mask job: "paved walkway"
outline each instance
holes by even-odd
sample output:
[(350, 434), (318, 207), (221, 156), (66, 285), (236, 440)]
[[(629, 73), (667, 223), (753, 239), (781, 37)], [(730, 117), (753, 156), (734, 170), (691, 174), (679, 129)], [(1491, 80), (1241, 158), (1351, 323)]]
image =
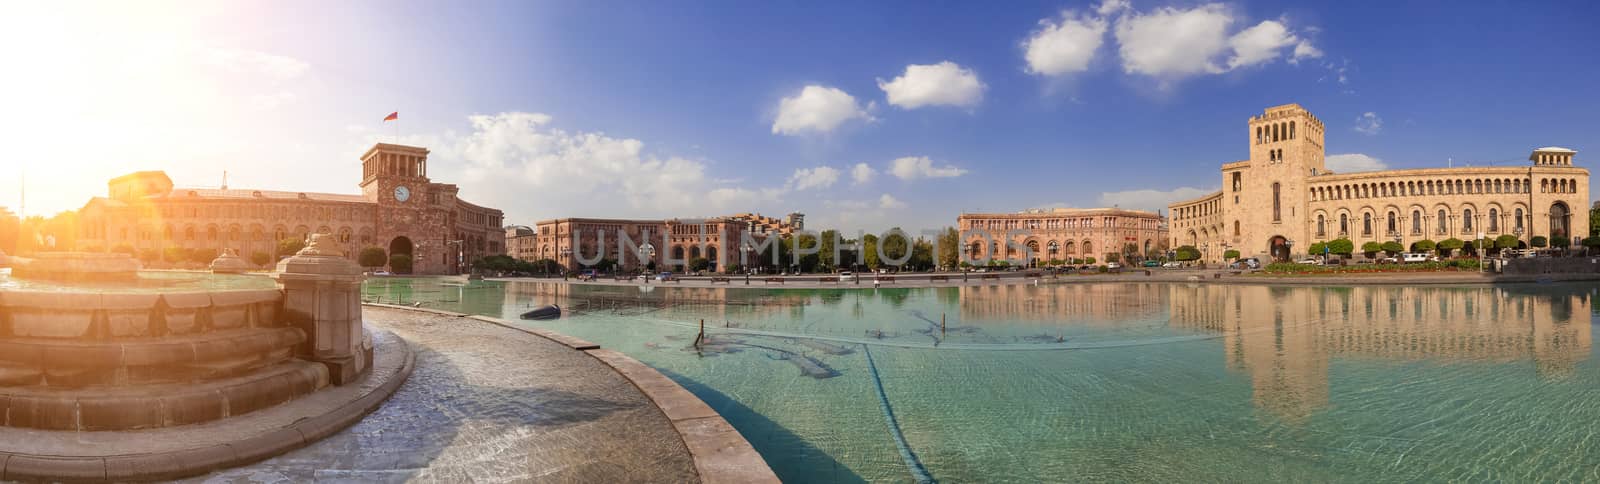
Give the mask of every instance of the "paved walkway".
[(412, 377), (386, 404), (361, 422), (325, 440), (260, 463), (196, 478), (189, 482), (303, 482), (324, 481), (399, 482), (412, 480), (438, 482), (488, 481), (497, 482), (697, 482), (694, 460), (670, 421), (639, 389), (601, 361), (545, 338), (480, 321), (417, 312), (369, 307), (363, 312), (367, 323), (392, 332), (410, 342), (418, 360)]

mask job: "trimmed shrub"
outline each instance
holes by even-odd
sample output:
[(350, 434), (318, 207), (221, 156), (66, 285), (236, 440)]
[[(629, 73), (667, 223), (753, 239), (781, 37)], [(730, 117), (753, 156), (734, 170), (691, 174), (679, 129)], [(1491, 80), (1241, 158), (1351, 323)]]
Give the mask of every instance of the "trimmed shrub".
[(1535, 236), (1530, 239), (1529, 245), (1536, 248), (1544, 248), (1548, 246), (1548, 239), (1543, 236)]
[(266, 266), (273, 261), (271, 261), (271, 255), (264, 252), (256, 251), (251, 254), (250, 259), (256, 266)]
[(361, 266), (370, 268), (383, 267), (388, 259), (385, 249), (378, 247), (366, 247), (361, 250), (358, 255), (358, 262)]
[(1391, 241), (1381, 243), (1381, 250), (1391, 256), (1395, 256), (1404, 251), (1404, 247), (1399, 242)]
[(1328, 242), (1327, 247), (1329, 252), (1344, 256), (1348, 256), (1352, 254), (1354, 250), (1354, 243), (1348, 239), (1341, 238)]
[(1199, 251), (1196, 247), (1189, 245), (1184, 245), (1175, 249), (1175, 259), (1179, 261), (1191, 261), (1199, 259), (1201, 256)]
[(1224, 260), (1231, 260), (1236, 259), (1240, 257), (1240, 251), (1236, 250), (1229, 249), (1224, 252)]
[(412, 258), (406, 254), (393, 254), (389, 260), (389, 265), (392, 272), (399, 274), (408, 274), (412, 272), (413, 266)]

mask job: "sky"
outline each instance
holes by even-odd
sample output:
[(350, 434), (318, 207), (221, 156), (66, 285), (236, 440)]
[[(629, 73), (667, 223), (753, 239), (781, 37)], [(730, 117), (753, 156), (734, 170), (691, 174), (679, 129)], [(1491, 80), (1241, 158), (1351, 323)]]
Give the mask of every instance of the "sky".
[(460, 185), (463, 199), (505, 210), (509, 225), (562, 217), (702, 217), (747, 212), (806, 212), (808, 228), (879, 231), (895, 226), (917, 231), (951, 225), (962, 212), (1012, 212), (1030, 208), (1115, 206), (1153, 210), (1218, 188), (1218, 165), (1248, 157), (1247, 119), (1270, 106), (1298, 102), (1326, 122), (1328, 162), (1337, 171), (1522, 163), (1536, 146), (1576, 148), (1581, 167), (1600, 128), (1600, 33), (1589, 25), (1600, 9), (1594, 2), (1263, 2), (1045, 1), (975, 2), (676, 1), (602, 2), (0, 2), (0, 127), (8, 152), (0, 161), (0, 204), (18, 212), (25, 175), (27, 214), (78, 209), (113, 177), (139, 170), (166, 170), (178, 185), (237, 187), (358, 194), (359, 155), (377, 141), (429, 147), (431, 179)]

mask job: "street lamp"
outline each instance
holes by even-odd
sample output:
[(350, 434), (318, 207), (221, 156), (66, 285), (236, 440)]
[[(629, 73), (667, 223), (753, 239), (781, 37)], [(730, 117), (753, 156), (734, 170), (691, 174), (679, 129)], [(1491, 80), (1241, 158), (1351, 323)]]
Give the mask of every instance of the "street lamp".
[(750, 242), (745, 242), (740, 245), (742, 256), (740, 266), (744, 273), (745, 285), (749, 285), (751, 269), (747, 267), (750, 263), (750, 259), (749, 255), (753, 248)]

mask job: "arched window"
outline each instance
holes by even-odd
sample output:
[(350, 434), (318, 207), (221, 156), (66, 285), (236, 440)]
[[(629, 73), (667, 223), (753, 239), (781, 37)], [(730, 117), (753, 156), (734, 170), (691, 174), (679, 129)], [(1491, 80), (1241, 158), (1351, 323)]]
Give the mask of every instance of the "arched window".
[(1392, 234), (1397, 232), (1397, 217), (1395, 212), (1389, 212), (1387, 222), (1387, 233)]
[(1294, 139), (1295, 135), (1295, 122), (1291, 121), (1289, 124), (1288, 139)]
[(1233, 229), (1234, 235), (1236, 237), (1241, 236), (1240, 223), (1238, 220), (1235, 220), (1233, 225), (1234, 231)]
[(1549, 211), (1550, 223), (1550, 234), (1552, 237), (1559, 236), (1565, 236), (1569, 234), (1569, 212), (1567, 206), (1562, 202), (1555, 202), (1551, 207)]
[(1372, 232), (1372, 213), (1364, 213), (1363, 216), (1363, 230), (1362, 234), (1366, 236), (1370, 236)]
[(1522, 230), (1524, 225), (1523, 220), (1524, 216), (1522, 208), (1516, 208), (1514, 212), (1515, 221), (1514, 226), (1515, 230), (1520, 231)]
[(1258, 126), (1256, 129), (1255, 144), (1263, 144), (1263, 128)]
[(1462, 225), (1463, 233), (1467, 233), (1473, 230), (1473, 211), (1470, 209), (1464, 209), (1462, 217), (1463, 218)]
[(1278, 182), (1274, 182), (1272, 186), (1273, 214), (1273, 221), (1277, 222), (1281, 221), (1280, 185)]
[(1445, 210), (1442, 209), (1437, 212), (1437, 229), (1438, 233), (1443, 234), (1447, 232), (1447, 223), (1448, 217)]
[(1421, 234), (1421, 225), (1422, 219), (1420, 211), (1414, 210), (1411, 216), (1412, 226), (1411, 231), (1415, 234)]
[[(1324, 235), (1325, 231), (1325, 220), (1322, 214), (1317, 215), (1316, 229), (1316, 233), (1319, 237)], [(1236, 228), (1237, 226), (1237, 220), (1236, 222)]]
[(1343, 236), (1348, 234), (1348, 214), (1340, 214), (1339, 225), (1339, 235)]
[(1495, 208), (1490, 208), (1488, 214), (1488, 231), (1492, 233), (1499, 231), (1498, 222), (1499, 211)]

